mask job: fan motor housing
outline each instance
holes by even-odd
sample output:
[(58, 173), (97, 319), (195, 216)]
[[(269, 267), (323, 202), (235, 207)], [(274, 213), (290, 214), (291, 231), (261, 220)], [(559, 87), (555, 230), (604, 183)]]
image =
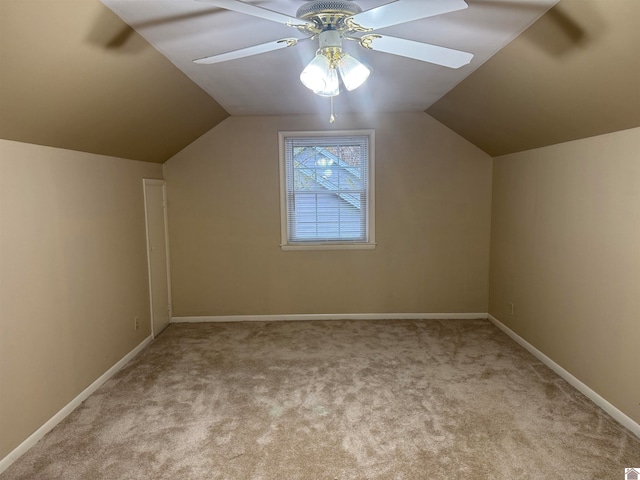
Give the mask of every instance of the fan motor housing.
[(302, 6), (297, 10), (296, 17), (307, 21), (312, 20), (323, 28), (336, 28), (339, 22), (347, 17), (355, 15), (362, 12), (362, 9), (356, 4), (349, 0), (313, 0)]

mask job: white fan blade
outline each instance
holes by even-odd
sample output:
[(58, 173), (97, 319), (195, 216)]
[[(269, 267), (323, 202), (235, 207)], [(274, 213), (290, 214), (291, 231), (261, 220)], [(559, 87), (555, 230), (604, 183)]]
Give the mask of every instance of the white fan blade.
[(212, 64), (247, 57), (280, 49), (296, 45), (300, 41), (309, 40), (306, 38), (301, 39), (287, 38), (246, 48), (193, 60), (194, 63), (201, 64)]
[(277, 12), (253, 5), (245, 3), (239, 0), (197, 0), (199, 1), (233, 11), (261, 18), (290, 26), (305, 25), (308, 23), (299, 19)]
[(361, 26), (375, 30), (407, 22), (464, 9), (468, 7), (464, 0), (400, 0), (354, 15), (352, 18), (354, 22)]
[(371, 49), (383, 52), (402, 56), (448, 67), (453, 68), (457, 68), (469, 64), (474, 54), (438, 46), (395, 37), (372, 35), (373, 41), (369, 44)]

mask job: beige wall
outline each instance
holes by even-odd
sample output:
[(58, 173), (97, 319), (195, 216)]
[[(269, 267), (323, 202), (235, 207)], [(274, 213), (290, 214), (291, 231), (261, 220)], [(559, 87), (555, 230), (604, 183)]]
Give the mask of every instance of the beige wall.
[(335, 128), (374, 128), (376, 132), (376, 249), (367, 251), (281, 251), (278, 158), (278, 130), (326, 130), (330, 125), (324, 116), (260, 117), (230, 117), (164, 164), (169, 204), (173, 306), (175, 316), (269, 314), (487, 312), (491, 185), (491, 158), (424, 113), (378, 115), (374, 118), (340, 117)]
[[(640, 128), (496, 158), (493, 162), (493, 209), (491, 213), (492, 159), (425, 114), (384, 114), (371, 119), (340, 117), (337, 128), (376, 128), (377, 249), (370, 251), (281, 252), (280, 247), (277, 130), (320, 130), (329, 125), (316, 117), (230, 117), (170, 160), (165, 166), (169, 196), (174, 315), (209, 315), (321, 313), (489, 312), (638, 422), (640, 418), (637, 351), (640, 334), (640, 160)], [(142, 187), (141, 178), (162, 178), (159, 165), (0, 140), (0, 443), (1, 459), (150, 333)], [(491, 228), (491, 280), (489, 285), (489, 224)], [(141, 330), (133, 330), (133, 316), (141, 318)], [(508, 303), (514, 303), (514, 316), (509, 315)], [(336, 296), (336, 285), (346, 292)]]
[[(640, 423), (640, 181), (640, 128), (628, 130), (496, 158), (494, 162), (491, 258), (490, 313), (634, 420)], [(509, 314), (508, 303), (514, 303), (514, 315)]]
[[(0, 140), (0, 457), (5, 456), (150, 334), (150, 327), (142, 178), (162, 178), (161, 165)], [(141, 330), (134, 331), (133, 316), (140, 316)]]

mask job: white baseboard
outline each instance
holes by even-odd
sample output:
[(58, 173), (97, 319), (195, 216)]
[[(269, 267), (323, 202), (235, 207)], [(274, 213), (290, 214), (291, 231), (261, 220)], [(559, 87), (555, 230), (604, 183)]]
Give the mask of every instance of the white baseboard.
[(152, 338), (150, 335), (90, 385), (37, 430), (6, 456), (0, 460), (0, 474), (33, 446), (101, 386), (115, 374), (120, 370), (135, 356), (151, 342)]
[(515, 341), (531, 353), (543, 363), (574, 387), (590, 399), (618, 422), (637, 436), (640, 437), (640, 425), (617, 408), (593, 390), (547, 356), (525, 340), (516, 333), (490, 314), (487, 314), (488, 319)]
[[(484, 313), (386, 313), (384, 314), (304, 314), (282, 315), (249, 315), (172, 317), (172, 323), (227, 322), (268, 321), (349, 320), (414, 320), (447, 319), (488, 319), (509, 336), (569, 383), (580, 391), (617, 421), (640, 438), (640, 425), (633, 420), (544, 354), (490, 314)], [(6, 456), (0, 460), (0, 474), (5, 470), (67, 416), (152, 341), (153, 337), (149, 336), (130, 352), (96, 380), (17, 447)]]
[(487, 313), (373, 313), (371, 314), (294, 314), (272, 315), (238, 315), (216, 316), (195, 316), (173, 317), (170, 323), (210, 323), (233, 322), (246, 322), (307, 321), (348, 320), (419, 320), (442, 319), (487, 319)]

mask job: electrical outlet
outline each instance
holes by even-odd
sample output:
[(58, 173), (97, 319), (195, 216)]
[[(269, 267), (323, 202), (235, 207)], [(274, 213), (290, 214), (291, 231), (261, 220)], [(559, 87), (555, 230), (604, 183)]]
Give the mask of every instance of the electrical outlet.
[(134, 329), (137, 330), (139, 329), (139, 318), (136, 316), (134, 319)]
[(512, 317), (514, 314), (514, 305), (513, 303), (509, 303), (509, 313)]

